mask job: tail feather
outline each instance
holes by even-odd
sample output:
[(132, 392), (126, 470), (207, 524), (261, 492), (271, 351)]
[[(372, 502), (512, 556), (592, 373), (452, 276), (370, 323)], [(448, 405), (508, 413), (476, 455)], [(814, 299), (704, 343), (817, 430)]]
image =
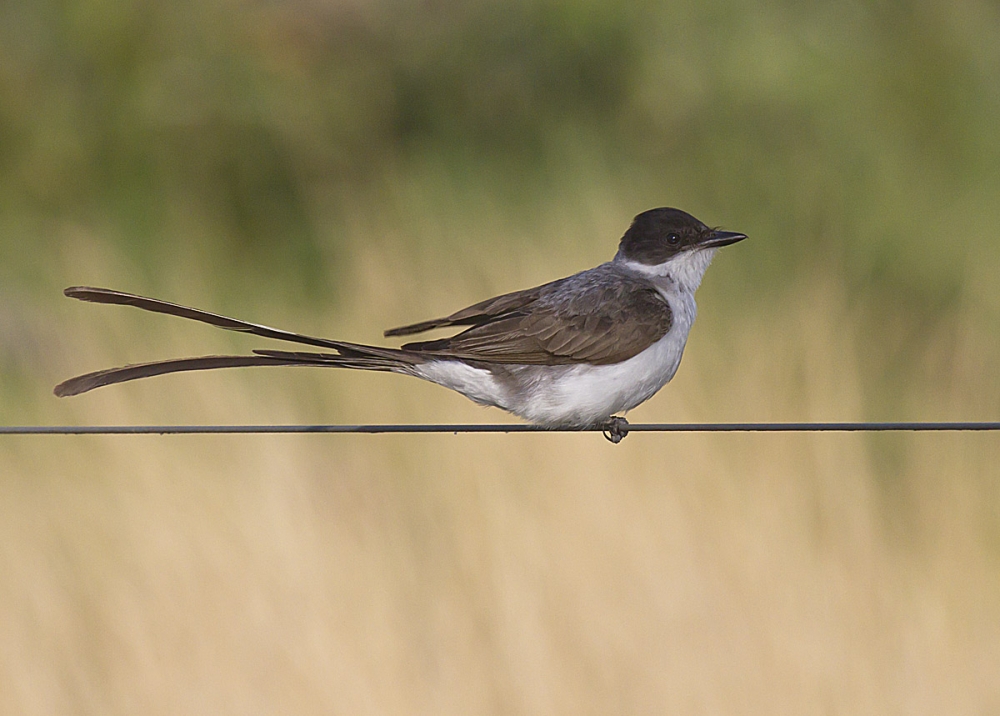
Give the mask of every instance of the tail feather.
[(370, 346), (315, 337), (289, 332), (159, 300), (108, 289), (88, 287), (72, 287), (63, 291), (67, 296), (90, 302), (133, 306), (144, 310), (172, 315), (209, 324), (224, 329), (248, 333), (262, 337), (333, 349), (336, 353), (257, 350), (251, 356), (208, 356), (165, 360), (119, 367), (92, 372), (72, 378), (57, 385), (53, 392), (60, 397), (76, 395), (101, 387), (147, 377), (178, 372), (254, 366), (301, 366), (305, 365), (385, 371), (397, 370), (405, 373), (406, 368), (426, 359), (418, 355), (404, 350)]
[(347, 368), (382, 371), (405, 371), (419, 360), (407, 359), (403, 356), (395, 357), (374, 354), (366, 355), (359, 351), (352, 353), (337, 354), (329, 353), (295, 352), (275, 350), (255, 349), (253, 353), (259, 356), (285, 361), (292, 365), (309, 365)]
[(54, 392), (57, 397), (64, 397), (77, 395), (103, 386), (125, 382), (142, 378), (178, 372), (237, 367), (279, 365), (300, 365), (300, 362), (259, 355), (249, 356), (210, 356), (165, 360), (119, 367), (92, 372), (66, 380), (55, 387)]
[(205, 323), (228, 330), (247, 333), (268, 338), (328, 348), (338, 348), (338, 341), (295, 333), (248, 322), (173, 303), (109, 289), (92, 287), (71, 287), (64, 290), (66, 296), (89, 302), (133, 306), (143, 310), (176, 316)]

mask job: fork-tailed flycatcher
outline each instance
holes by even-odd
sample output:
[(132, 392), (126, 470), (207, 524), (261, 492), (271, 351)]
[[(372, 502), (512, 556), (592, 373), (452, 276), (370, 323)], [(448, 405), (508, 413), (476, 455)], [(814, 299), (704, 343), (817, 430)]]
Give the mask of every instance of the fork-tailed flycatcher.
[(675, 375), (696, 313), (695, 293), (717, 249), (747, 238), (744, 234), (712, 229), (685, 212), (671, 208), (656, 208), (637, 215), (622, 238), (613, 261), (544, 285), (491, 298), (444, 317), (385, 331), (385, 336), (406, 336), (444, 327), (465, 328), (451, 337), (405, 344), (400, 348), (387, 348), (313, 337), (258, 325), (146, 297), (101, 288), (75, 287), (64, 290), (67, 296), (90, 302), (126, 305), (200, 321), (226, 329), (327, 349), (322, 352), (255, 350), (252, 355), (195, 357), (131, 365), (94, 372), (67, 380), (54, 388), (57, 396), (75, 395), (106, 385), (173, 372), (243, 366), (322, 366), (395, 372), (421, 378), (459, 392), (479, 404), (498, 407), (541, 426), (578, 428), (607, 426), (615, 443), (627, 432), (627, 422), (614, 416), (648, 400)]

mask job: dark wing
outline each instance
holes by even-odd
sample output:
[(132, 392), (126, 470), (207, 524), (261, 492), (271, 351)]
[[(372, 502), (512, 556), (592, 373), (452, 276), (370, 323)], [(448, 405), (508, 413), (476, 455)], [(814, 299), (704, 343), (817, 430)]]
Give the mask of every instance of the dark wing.
[[(672, 326), (672, 313), (666, 301), (650, 283), (606, 265), (581, 274), (518, 294), (509, 294), (470, 308), (453, 316), (462, 316), (459, 320), (477, 319), (477, 324), (453, 337), (404, 345), (402, 350), (446, 357), (512, 364), (559, 364), (586, 363), (598, 365), (617, 363), (631, 358), (664, 336)], [(514, 307), (494, 317), (487, 312), (495, 309), (493, 302), (506, 300)], [(462, 315), (475, 310), (479, 312), (466, 316)]]
[(384, 337), (412, 335), (438, 328), (454, 326), (473, 326), (489, 322), (523, 308), (538, 300), (541, 296), (569, 279), (561, 279), (541, 286), (500, 295), (475, 304), (445, 317), (425, 321), (384, 331)]

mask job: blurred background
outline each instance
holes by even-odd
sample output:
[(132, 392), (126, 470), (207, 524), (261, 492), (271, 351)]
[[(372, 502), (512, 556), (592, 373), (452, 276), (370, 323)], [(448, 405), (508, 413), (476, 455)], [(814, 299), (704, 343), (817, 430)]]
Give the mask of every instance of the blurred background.
[[(674, 206), (752, 239), (720, 253), (699, 294), (700, 315), (676, 380), (628, 417), (634, 421), (998, 420), (1000, 406), (1000, 6), (991, 0), (847, 3), (546, 0), (401, 3), (378, 0), (16, 0), (0, 3), (0, 424), (491, 422), (509, 419), (437, 387), (392, 375), (263, 369), (169, 376), (57, 400), (51, 386), (71, 375), (123, 363), (261, 347), (261, 341), (130, 309), (72, 303), (60, 289), (83, 283), (137, 292), (312, 334), (377, 343), (384, 328), (443, 314), (488, 296), (558, 278), (609, 259), (633, 215), (652, 206)], [(635, 435), (613, 447), (597, 434), (458, 436), (25, 437), (0, 439), (0, 712), (13, 714), (484, 713), (1000, 714), (1000, 442), (993, 434), (775, 435)]]

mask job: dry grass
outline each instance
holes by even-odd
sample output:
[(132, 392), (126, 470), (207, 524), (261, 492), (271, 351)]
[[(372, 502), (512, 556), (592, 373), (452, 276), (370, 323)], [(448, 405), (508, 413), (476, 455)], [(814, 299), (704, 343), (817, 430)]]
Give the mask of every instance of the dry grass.
[[(0, 445), (0, 712), (25, 714), (416, 713), (816, 713), (984, 714), (1000, 712), (1000, 532), (997, 528), (1000, 446), (992, 435), (861, 436), (857, 435), (633, 435), (616, 448), (595, 435), (365, 436), (50, 438), (7, 440)], [(744, 326), (711, 320), (698, 326), (677, 380), (632, 417), (639, 419), (861, 418), (862, 350), (843, 327), (854, 320), (835, 279), (814, 280)], [(37, 408), (54, 422), (484, 420), (498, 418), (438, 389), (394, 376), (260, 371), (165, 378)], [(401, 254), (392, 243), (363, 245), (351, 259), (348, 300), (334, 317), (282, 315), (245, 316), (353, 338), (372, 339), (373, 327), (436, 312), (489, 292), (548, 277), (564, 268), (559, 236), (531, 260), (514, 266), (498, 251), (483, 269), (481, 248), (445, 262), (453, 276), (476, 264), (483, 273), (468, 286), (442, 284), (439, 262)], [(59, 306), (65, 345), (55, 376), (117, 361), (236, 345), (228, 336), (111, 308)], [(983, 391), (998, 391), (997, 378), (969, 354), (954, 358)], [(73, 255), (66, 267), (113, 278), (119, 269)], [(961, 411), (966, 382), (928, 406)], [(703, 314), (725, 307), (707, 285)], [(420, 303), (403, 298), (419, 285), (434, 286)], [(957, 322), (972, 336), (980, 326)], [(607, 248), (583, 246), (588, 257)]]

